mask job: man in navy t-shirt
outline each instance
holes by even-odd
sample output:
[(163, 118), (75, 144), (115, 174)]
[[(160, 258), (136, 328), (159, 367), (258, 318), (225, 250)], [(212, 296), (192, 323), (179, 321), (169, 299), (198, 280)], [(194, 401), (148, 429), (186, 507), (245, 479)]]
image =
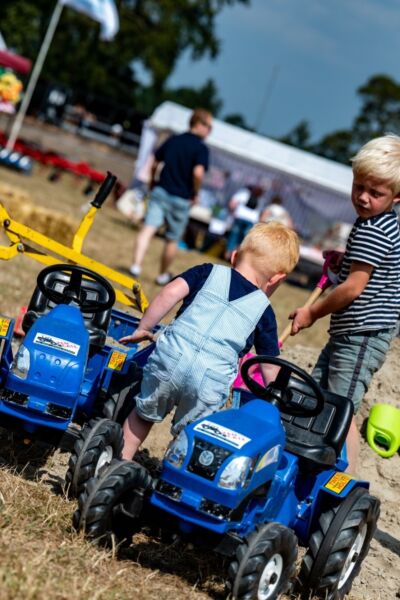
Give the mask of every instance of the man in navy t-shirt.
[[(192, 114), (190, 121), (190, 130), (180, 135), (173, 135), (156, 150), (151, 172), (151, 179), (149, 187), (152, 191), (147, 208), (144, 225), (137, 238), (134, 262), (130, 268), (130, 273), (136, 277), (140, 275), (142, 262), (150, 242), (161, 225), (165, 224), (165, 245), (161, 258), (160, 273), (155, 281), (160, 285), (164, 285), (172, 279), (169, 269), (175, 257), (177, 249), (177, 244), (184, 232), (189, 218), (190, 207), (197, 202), (198, 195), (205, 171), (209, 168), (209, 151), (203, 140), (207, 137), (212, 127), (212, 115), (204, 109), (196, 109)], [(161, 167), (161, 172), (156, 184), (156, 177)]]

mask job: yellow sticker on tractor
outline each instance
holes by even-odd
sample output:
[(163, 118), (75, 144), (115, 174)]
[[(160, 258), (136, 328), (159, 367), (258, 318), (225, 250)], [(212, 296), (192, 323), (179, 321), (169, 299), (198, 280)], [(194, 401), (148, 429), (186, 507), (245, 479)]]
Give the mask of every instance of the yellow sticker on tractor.
[(113, 351), (109, 359), (108, 364), (108, 368), (115, 370), (121, 370), (125, 362), (125, 361), (127, 354), (122, 352), (117, 351)]
[(4, 337), (7, 335), (11, 319), (0, 317), (0, 337)]
[(325, 488), (339, 495), (353, 478), (347, 474), (343, 473), (335, 473), (325, 485)]

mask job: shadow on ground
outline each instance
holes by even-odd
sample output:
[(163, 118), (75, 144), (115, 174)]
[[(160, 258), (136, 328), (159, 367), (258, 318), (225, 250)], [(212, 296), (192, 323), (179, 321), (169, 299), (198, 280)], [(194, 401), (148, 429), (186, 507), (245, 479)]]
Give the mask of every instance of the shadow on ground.
[(138, 534), (135, 538), (135, 543), (127, 548), (120, 550), (120, 559), (131, 560), (138, 563), (143, 567), (148, 568), (156, 572), (160, 572), (176, 576), (188, 583), (192, 588), (206, 593), (215, 600), (221, 600), (226, 598), (227, 592), (225, 586), (225, 582), (229, 564), (228, 560), (208, 549), (195, 547), (177, 538), (169, 539), (151, 537), (144, 534)]

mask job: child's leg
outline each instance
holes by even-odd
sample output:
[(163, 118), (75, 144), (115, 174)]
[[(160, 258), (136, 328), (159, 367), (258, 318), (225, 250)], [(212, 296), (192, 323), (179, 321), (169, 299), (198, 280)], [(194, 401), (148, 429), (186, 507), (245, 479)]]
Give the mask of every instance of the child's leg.
[(348, 467), (346, 470), (350, 473), (355, 474), (357, 471), (357, 466), (360, 449), (360, 437), (355, 417), (353, 417), (349, 431), (346, 440), (347, 449)]
[(149, 359), (144, 369), (140, 392), (135, 398), (136, 405), (123, 424), (124, 444), (122, 456), (125, 459), (131, 460), (149, 433), (154, 422), (161, 422), (164, 418), (172, 409), (174, 405), (174, 399), (171, 379), (166, 379), (169, 375), (168, 370), (168, 364), (164, 366), (162, 357), (160, 358), (156, 347)]
[(122, 458), (128, 460), (132, 460), (138, 449), (146, 438), (153, 424), (153, 422), (145, 420), (139, 417), (135, 409), (133, 409), (123, 424), (124, 444), (122, 455)]
[[(330, 340), (331, 349), (329, 365), (328, 389), (333, 392), (346, 397), (353, 402), (355, 414), (357, 412), (373, 376), (382, 365), (389, 347), (392, 334), (388, 332), (375, 332), (371, 335), (355, 334), (347, 336), (338, 336)], [(346, 441), (349, 466), (347, 470), (352, 473), (356, 472), (360, 446), (360, 437), (355, 416), (353, 418)]]

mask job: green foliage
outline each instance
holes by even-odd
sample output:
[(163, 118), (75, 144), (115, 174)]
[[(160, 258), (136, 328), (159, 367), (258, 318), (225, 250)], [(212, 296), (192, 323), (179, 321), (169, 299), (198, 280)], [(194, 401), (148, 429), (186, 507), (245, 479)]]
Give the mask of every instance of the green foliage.
[(251, 131), (255, 131), (253, 130), (255, 129), (248, 125), (244, 118), (241, 114), (237, 113), (233, 113), (225, 116), (224, 121), (228, 123), (242, 128)]
[(282, 142), (305, 150), (309, 149), (310, 137), (310, 127), (308, 121), (303, 120), (296, 126), (286, 135), (278, 140)]
[[(215, 58), (219, 51), (219, 41), (215, 32), (215, 17), (226, 7), (236, 3), (249, 4), (248, 0), (149, 0), (115, 0), (120, 20), (120, 30), (113, 42), (102, 42), (99, 38), (100, 25), (90, 18), (68, 7), (64, 8), (42, 72), (43, 79), (63, 84), (84, 96), (88, 94), (103, 96), (120, 104), (135, 106), (139, 101), (149, 113), (166, 95), (166, 80), (172, 72), (179, 57), (186, 51), (195, 60), (205, 56)], [(1, 29), (8, 46), (25, 56), (35, 60), (57, 0), (1, 0), (0, 7)], [(205, 98), (217, 113), (222, 103), (216, 96), (215, 84), (208, 81), (202, 89), (191, 91), (193, 97)], [(135, 65), (141, 65), (149, 72), (151, 80), (149, 90), (144, 90), (140, 82)], [(184, 97), (190, 96), (190, 90), (180, 90)], [(179, 94), (169, 89), (168, 94)]]
[(312, 151), (315, 153), (330, 159), (347, 164), (349, 163), (349, 158), (355, 153), (352, 132), (348, 130), (339, 130), (321, 138), (321, 140), (312, 146)]
[(213, 115), (217, 115), (220, 111), (222, 106), (222, 102), (218, 96), (217, 88), (213, 80), (209, 79), (202, 87), (196, 89), (185, 87), (178, 88), (174, 90), (168, 89), (163, 94), (163, 100), (169, 100), (183, 105), (190, 108), (202, 107), (209, 110)]
[(359, 114), (356, 118), (353, 124), (353, 133), (355, 141), (360, 145), (375, 137), (383, 135), (388, 132), (400, 133), (400, 85), (388, 76), (382, 75), (374, 75), (364, 85), (358, 88), (357, 92), (361, 99), (363, 104)]
[(361, 101), (361, 107), (350, 128), (336, 131), (326, 135), (315, 144), (310, 144), (308, 123), (303, 121), (284, 137), (280, 138), (282, 142), (305, 149), (325, 157), (349, 165), (349, 160), (365, 142), (389, 132), (400, 134), (400, 84), (395, 81), (388, 76), (379, 74), (373, 76), (363, 85), (356, 89)]

